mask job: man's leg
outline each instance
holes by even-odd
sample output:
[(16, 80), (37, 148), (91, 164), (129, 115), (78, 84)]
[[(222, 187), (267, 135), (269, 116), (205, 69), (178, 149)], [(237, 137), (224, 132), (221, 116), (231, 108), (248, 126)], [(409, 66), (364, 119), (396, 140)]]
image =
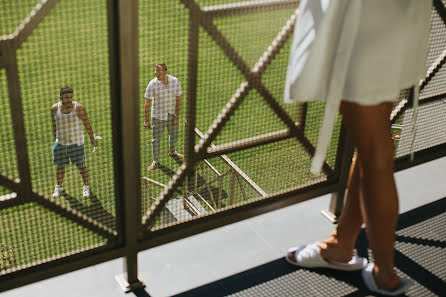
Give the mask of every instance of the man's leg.
[(69, 160), (67, 148), (65, 145), (57, 144), (59, 143), (55, 142), (52, 148), (53, 162), (53, 164), (57, 166), (56, 171), (57, 185), (62, 185), (65, 174), (65, 166), (69, 165)]
[(87, 167), (78, 167), (80, 174), (83, 180), (84, 185), (83, 186), (83, 197), (85, 198), (89, 198), (91, 194), (90, 189), (90, 187), (88, 183), (88, 171)]
[(65, 175), (65, 167), (58, 167), (60, 166), (56, 167), (56, 173), (57, 181), (57, 185), (61, 185), (60, 186), (63, 184), (63, 180)]
[(64, 178), (65, 174), (65, 166), (70, 164), (69, 163), (69, 158), (67, 152), (67, 147), (64, 145), (59, 144), (55, 142), (52, 148), (53, 160), (53, 164), (57, 166), (56, 169), (56, 180), (57, 180), (54, 192), (53, 193), (53, 198), (58, 198), (64, 192), (63, 183)]
[(88, 171), (87, 167), (82, 167), (84, 168), (78, 168), (81, 176), (83, 180), (84, 185), (88, 185)]
[(151, 142), (152, 150), (153, 160), (157, 162), (158, 162), (159, 158), (160, 147), (160, 143), (166, 124), (167, 121), (159, 120), (152, 118), (152, 144)]
[(68, 154), (70, 158), (72, 163), (76, 165), (83, 180), (84, 185), (88, 185), (88, 171), (86, 167), (85, 152), (84, 145), (70, 145), (68, 148)]
[(57, 182), (54, 191), (52, 195), (53, 198), (59, 198), (60, 196), (64, 191), (63, 184), (62, 186), (65, 173), (65, 166), (57, 166), (56, 169), (56, 174)]
[(152, 148), (153, 161), (151, 165), (148, 168), (150, 171), (154, 169), (158, 166), (160, 148), (160, 144), (161, 138), (167, 125), (167, 121), (162, 120), (158, 120), (154, 118), (152, 118), (152, 140), (151, 144)]
[(72, 145), (70, 146), (69, 147), (68, 154), (71, 159), (72, 163), (76, 165), (83, 180), (83, 197), (86, 198), (90, 197), (90, 189), (88, 177), (88, 170), (86, 166), (84, 145)]
[[(173, 119), (174, 119), (173, 115), (169, 114), (169, 116), (167, 126), (168, 131), (169, 135), (169, 153), (171, 154), (175, 154), (175, 149), (178, 137), (179, 124), (175, 125), (173, 125)], [(182, 155), (177, 153), (176, 156), (177, 157), (181, 158), (183, 157)]]

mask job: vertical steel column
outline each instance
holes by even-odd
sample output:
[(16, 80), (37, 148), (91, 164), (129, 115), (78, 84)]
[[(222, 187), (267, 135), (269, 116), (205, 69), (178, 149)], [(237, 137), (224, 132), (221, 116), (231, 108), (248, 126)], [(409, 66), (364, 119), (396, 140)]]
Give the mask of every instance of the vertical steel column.
[(194, 152), (195, 140), (196, 112), (197, 81), (198, 59), (199, 23), (200, 25), (199, 18), (200, 16), (196, 9), (190, 8), (189, 11), (189, 25), (188, 48), (188, 57), (187, 76), (188, 74), (187, 88), (186, 119), (187, 123), (186, 125), (184, 150), (185, 152), (185, 162), (188, 168), (192, 169), (195, 162), (195, 150)]
[[(190, 172), (194, 169), (196, 164), (195, 149), (194, 150), (195, 142), (196, 110), (197, 82), (198, 63), (199, 29), (200, 22), (199, 21), (200, 15), (196, 9), (190, 8), (189, 11), (189, 25), (188, 48), (188, 59), (187, 74), (188, 78), (187, 83), (186, 117), (185, 137), (184, 146), (186, 167), (188, 171), (187, 176), (190, 176)], [(187, 177), (186, 182), (190, 181)], [(196, 183), (196, 176), (195, 181)]]
[(25, 201), (31, 197), (32, 190), (30, 169), (25, 130), (25, 123), (20, 88), (16, 50), (13, 40), (9, 40), (4, 48), (2, 48), (2, 53), (6, 58), (6, 62), (5, 69), (6, 67), (7, 80), (10, 103), (11, 116), (13, 124), (14, 138), (15, 142), (17, 162), (21, 187), (18, 194), (17, 199), (21, 201)]
[(338, 184), (338, 191), (331, 194), (330, 204), (328, 210), (322, 210), (321, 214), (334, 224), (337, 223), (340, 216), (343, 208), (348, 180), (350, 169), (352, 163), (352, 159), (354, 152), (354, 146), (350, 138), (347, 134), (345, 127), (342, 124), (339, 139), (340, 139), (338, 147), (337, 158), (335, 168), (335, 175), (339, 177)]
[(122, 151), (121, 133), (122, 121), (120, 106), (121, 99), (120, 72), (119, 40), (118, 5), (116, 0), (107, 0), (108, 35), (109, 56), (110, 93), (112, 122), (113, 164), (115, 181), (114, 185), (115, 195), (116, 224), (118, 232), (118, 238), (119, 244), (122, 244), (124, 240), (123, 236), (125, 233), (123, 219), (124, 218), (123, 211), (124, 200), (123, 189), (123, 182), (121, 177), (123, 170), (123, 165), (121, 161)]
[(138, 2), (135, 0), (117, 0), (119, 35), (119, 59), (121, 94), (120, 107), (122, 119), (121, 134), (122, 155), (121, 159), (123, 171), (120, 175), (123, 187), (122, 192), (124, 232), (125, 255), (124, 264), (125, 274), (117, 277), (120, 286), (127, 292), (144, 287), (144, 284), (138, 280), (138, 268), (137, 264), (138, 240), (139, 228), (141, 224), (140, 156), (139, 143), (139, 128), (138, 59)]

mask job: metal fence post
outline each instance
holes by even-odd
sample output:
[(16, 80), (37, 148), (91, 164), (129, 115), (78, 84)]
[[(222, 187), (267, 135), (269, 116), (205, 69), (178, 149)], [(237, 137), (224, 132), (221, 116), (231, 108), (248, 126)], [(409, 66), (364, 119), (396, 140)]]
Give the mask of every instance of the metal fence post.
[(187, 80), (187, 88), (186, 117), (187, 125), (186, 123), (184, 148), (185, 154), (185, 162), (191, 172), (192, 169), (195, 164), (195, 152), (194, 148), (195, 144), (196, 109), (197, 82), (198, 64), (199, 21), (199, 15), (195, 9), (190, 9), (189, 14), (188, 51)]
[(348, 136), (345, 128), (342, 124), (341, 128), (341, 132), (339, 137), (339, 141), (337, 157), (335, 168), (336, 170), (335, 174), (339, 177), (338, 187), (338, 191), (332, 193), (331, 196), (329, 207), (327, 210), (322, 210), (321, 214), (334, 224), (338, 222), (338, 218), (340, 217), (344, 203), (348, 179), (353, 156), (355, 148), (351, 140)]
[(6, 46), (2, 49), (2, 53), (8, 62), (6, 63), (7, 85), (8, 83), (9, 100), (13, 125), (14, 137), (16, 149), (16, 155), (20, 181), (20, 187), (17, 199), (21, 201), (29, 200), (32, 191), (31, 178), (31, 174), (29, 164), (29, 159), (26, 138), (24, 116), (20, 88), (16, 49), (13, 44), (12, 39), (8, 42), (5, 42)]
[(114, 0), (111, 9), (116, 10), (113, 14), (117, 17), (118, 25), (118, 49), (120, 92), (120, 108), (122, 120), (121, 125), (120, 144), (122, 151), (120, 165), (123, 171), (119, 174), (122, 184), (122, 189), (120, 197), (123, 209), (122, 214), (125, 257), (124, 262), (124, 273), (115, 277), (125, 293), (145, 286), (142, 282), (138, 280), (138, 271), (137, 258), (139, 229), (141, 225), (140, 153), (139, 148), (139, 123), (138, 64), (138, 2), (134, 0)]

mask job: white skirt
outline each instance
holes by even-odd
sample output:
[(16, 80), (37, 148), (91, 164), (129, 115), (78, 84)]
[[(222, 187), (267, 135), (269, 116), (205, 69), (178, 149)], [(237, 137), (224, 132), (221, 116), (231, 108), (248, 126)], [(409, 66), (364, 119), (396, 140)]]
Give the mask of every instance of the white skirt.
[(427, 56), (430, 25), (432, 0), (362, 0), (362, 7), (358, 32), (353, 47), (345, 83), (344, 92), (342, 99), (365, 105), (372, 105), (387, 101), (394, 101), (398, 99), (401, 90), (418, 84), (419, 80), (424, 78), (426, 74), (426, 67), (425, 60)]
[(373, 105), (383, 102), (397, 100), (401, 90), (413, 86), (418, 86), (420, 79), (424, 78), (426, 70), (425, 60), (427, 56), (430, 22), (432, 10), (432, 0), (302, 0), (300, 4), (290, 54), (284, 91), (284, 102), (289, 103), (321, 100), (326, 102), (324, 117), (315, 154), (313, 158), (311, 171), (317, 175), (321, 170), (331, 138), (341, 99), (364, 105)]

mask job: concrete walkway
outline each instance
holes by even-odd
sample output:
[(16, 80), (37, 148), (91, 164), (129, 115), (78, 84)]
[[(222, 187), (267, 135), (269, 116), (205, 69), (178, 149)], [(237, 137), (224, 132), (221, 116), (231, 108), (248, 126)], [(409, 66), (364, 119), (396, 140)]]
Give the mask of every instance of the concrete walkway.
[[(329, 206), (329, 196), (324, 196), (285, 208), (217, 229), (145, 251), (139, 254), (140, 279), (146, 283), (146, 290), (124, 295), (113, 278), (122, 272), (123, 260), (119, 259), (111, 261), (2, 293), (0, 297), (67, 297), (170, 296), (222, 296), (226, 295), (243, 296), (362, 296), (369, 293), (363, 286), (358, 273), (346, 276), (342, 273), (334, 273), (323, 270), (314, 271), (292, 268), (282, 259), (288, 247), (315, 241), (329, 234), (334, 226), (320, 215), (320, 211)], [(446, 182), (445, 178), (446, 157), (396, 173), (396, 178), (400, 201), (401, 217), (396, 246), (396, 262), (401, 274), (407, 274), (417, 282), (407, 296), (441, 296), (441, 292), (446, 292), (446, 215), (443, 210), (446, 201)], [(367, 253), (365, 237), (358, 241), (360, 252)]]

